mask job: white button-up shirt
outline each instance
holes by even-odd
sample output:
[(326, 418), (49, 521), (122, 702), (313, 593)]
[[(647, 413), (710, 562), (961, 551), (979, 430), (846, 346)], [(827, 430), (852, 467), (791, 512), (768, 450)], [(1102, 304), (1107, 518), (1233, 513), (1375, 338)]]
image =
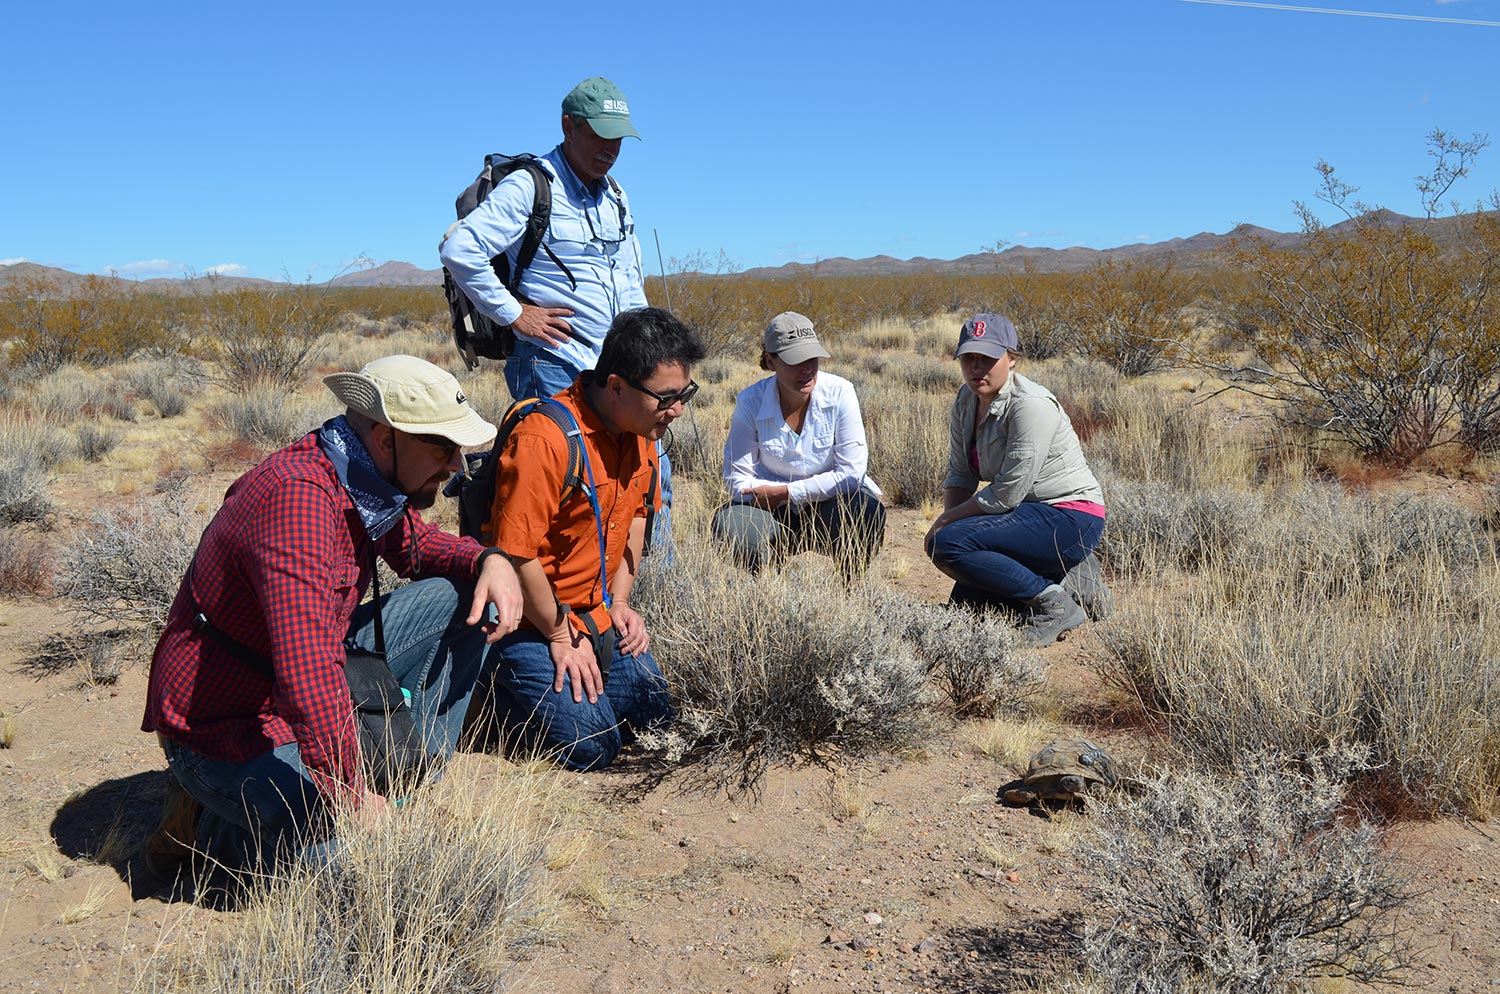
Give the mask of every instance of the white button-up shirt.
[(792, 504), (819, 501), (864, 488), (877, 497), (881, 491), (867, 475), (868, 450), (858, 400), (850, 381), (825, 371), (819, 371), (801, 432), (793, 432), (782, 413), (774, 375), (755, 382), (738, 395), (724, 455), (723, 474), (733, 496), (760, 485), (787, 484)]

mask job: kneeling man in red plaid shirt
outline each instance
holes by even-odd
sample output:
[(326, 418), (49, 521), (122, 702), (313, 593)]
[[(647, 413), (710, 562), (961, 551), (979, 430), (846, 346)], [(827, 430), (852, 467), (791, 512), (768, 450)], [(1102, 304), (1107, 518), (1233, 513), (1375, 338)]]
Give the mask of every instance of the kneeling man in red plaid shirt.
[[(173, 776), (161, 826), (145, 843), (147, 869), (170, 880), (193, 850), (228, 872), (272, 870), (278, 861), (328, 856), (330, 815), (340, 807), (357, 809), (360, 818), (379, 819), (392, 804), (363, 780), (355, 718), (344, 666), (349, 649), (384, 650), (391, 672), (402, 685), (429, 755), (446, 758), (455, 747), (487, 644), (515, 630), (523, 610), (516, 572), (506, 557), (423, 521), (418, 511), (432, 506), (445, 481), (463, 466), (463, 448), (489, 444), (497, 429), (474, 412), (453, 375), (418, 358), (398, 354), (373, 361), (356, 373), (336, 373), (324, 379), (347, 412), (261, 462), (231, 485), (183, 580), (152, 661), (143, 730), (157, 733)], [(400, 576), (418, 580), (385, 595), (380, 613), (361, 601), (373, 577), (376, 553)]]

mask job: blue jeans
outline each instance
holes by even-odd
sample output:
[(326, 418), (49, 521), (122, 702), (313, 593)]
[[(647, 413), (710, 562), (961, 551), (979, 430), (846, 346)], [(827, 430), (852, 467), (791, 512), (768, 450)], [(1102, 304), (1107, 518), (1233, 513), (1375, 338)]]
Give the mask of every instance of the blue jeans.
[(955, 600), (994, 599), (1016, 608), (1038, 595), (1050, 584), (1060, 582), (1069, 569), (1088, 556), (1103, 534), (1104, 518), (1028, 500), (1007, 513), (977, 515), (955, 521), (940, 530), (934, 538), (930, 556), (937, 568), (957, 582), (954, 593)]
[[(318, 792), (293, 741), (244, 762), (214, 760), (163, 738), (169, 768), (178, 781), (204, 806), (196, 829), (196, 847), (227, 872), (266, 870), (297, 857), (320, 862), (335, 856), (338, 847), (328, 836), (332, 812), (327, 799)], [(484, 632), (464, 624), (472, 601), (472, 585), (437, 577), (408, 585), (384, 596), (382, 609), (388, 665), (402, 686), (411, 692), (411, 706), (430, 754), (445, 757), (452, 755), (484, 656)], [(373, 605), (366, 603), (351, 618), (347, 635), (356, 645), (374, 649)]]
[[(518, 335), (515, 350), (506, 361), (504, 371), (507, 386), (514, 401), (535, 397), (550, 397), (568, 388), (578, 376), (579, 370), (524, 338)], [(656, 518), (652, 536), (653, 553), (663, 556), (663, 562), (670, 564), (672, 556), (671, 521), (672, 489), (672, 469), (670, 459), (659, 441), (657, 446), (660, 468), (661, 509)]]
[(479, 703), (492, 707), (494, 720), (506, 738), (550, 755), (570, 769), (582, 771), (603, 769), (616, 759), (623, 744), (631, 740), (635, 730), (666, 724), (674, 714), (667, 685), (649, 651), (630, 656), (615, 649), (598, 703), (574, 702), (571, 680), (565, 676), (561, 693), (552, 690), (556, 672), (545, 637), (533, 629), (521, 629), (503, 638), (486, 653), (485, 671), (480, 680)]

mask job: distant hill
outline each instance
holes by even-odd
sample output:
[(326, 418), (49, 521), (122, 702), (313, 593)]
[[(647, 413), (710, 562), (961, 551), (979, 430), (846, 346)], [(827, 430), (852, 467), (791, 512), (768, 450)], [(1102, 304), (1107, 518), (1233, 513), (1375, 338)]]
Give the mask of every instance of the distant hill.
[(396, 286), (442, 286), (442, 269), (423, 270), (410, 263), (397, 261), (388, 261), (376, 267), (345, 274), (330, 280), (328, 285), (339, 287)]
[[(1029, 264), (1039, 272), (1082, 272), (1106, 260), (1146, 260), (1170, 258), (1183, 269), (1207, 269), (1219, 264), (1216, 254), (1236, 239), (1259, 238), (1277, 247), (1298, 246), (1306, 237), (1300, 233), (1284, 233), (1243, 223), (1225, 234), (1202, 232), (1188, 237), (1147, 244), (1130, 244), (1100, 250), (1081, 246), (1060, 249), (1014, 246), (1000, 253), (976, 253), (949, 260), (920, 257), (904, 260), (885, 255), (859, 259), (836, 257), (809, 263), (790, 263), (775, 267), (760, 267), (733, 274), (749, 278), (774, 279), (812, 277), (872, 276), (917, 273), (963, 274), (1019, 271)], [(407, 262), (389, 261), (373, 268), (341, 275), (324, 284), (333, 287), (442, 286), (442, 269), (425, 270)], [(246, 286), (268, 287), (281, 284), (267, 280), (238, 277), (197, 277), (189, 279), (161, 278), (130, 282), (166, 293), (200, 293), (211, 287), (230, 289)], [(67, 291), (86, 277), (69, 271), (24, 262), (0, 268), (0, 287), (19, 279), (42, 277), (52, 280)], [(1453, 248), (1458, 244), (1459, 218), (1445, 217), (1430, 221), (1427, 230), (1442, 248)], [(1425, 223), (1420, 219), (1381, 210), (1381, 218), (1392, 223)], [(1354, 222), (1346, 221), (1329, 228), (1336, 232), (1350, 227)]]

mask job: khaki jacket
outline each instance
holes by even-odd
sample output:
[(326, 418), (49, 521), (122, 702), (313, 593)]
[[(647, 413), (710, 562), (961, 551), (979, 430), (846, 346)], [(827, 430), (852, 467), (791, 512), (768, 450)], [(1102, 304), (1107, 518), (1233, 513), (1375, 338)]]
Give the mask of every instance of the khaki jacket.
[[(950, 414), (950, 460), (944, 487), (976, 491), (976, 500), (987, 513), (1006, 513), (1025, 501), (1052, 503), (1081, 500), (1104, 504), (1103, 491), (1088, 466), (1068, 416), (1050, 391), (1014, 371), (975, 429), (977, 399), (966, 383), (960, 388)], [(979, 473), (974, 474), (969, 457), (971, 442), (977, 446)], [(983, 480), (991, 481), (988, 487), (977, 489)]]

